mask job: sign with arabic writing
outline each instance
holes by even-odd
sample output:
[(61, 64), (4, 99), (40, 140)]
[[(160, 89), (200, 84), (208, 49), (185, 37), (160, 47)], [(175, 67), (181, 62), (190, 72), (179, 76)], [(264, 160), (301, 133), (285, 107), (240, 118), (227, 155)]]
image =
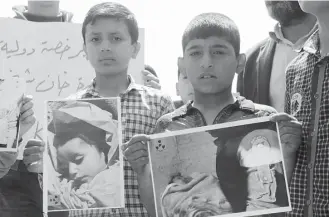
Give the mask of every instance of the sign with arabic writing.
[[(95, 75), (93, 69), (87, 60), (83, 49), (83, 41), (81, 33), (82, 25), (70, 23), (40, 23), (8, 18), (0, 18), (0, 27), (3, 31), (0, 35), (0, 77), (16, 77), (25, 78), (27, 83), (27, 94), (34, 96), (35, 109), (34, 109), (37, 119), (35, 126), (25, 136), (24, 141), (31, 138), (42, 139), (43, 135), (44, 102), (46, 100), (63, 99), (77, 92), (89, 84)], [(141, 44), (141, 49), (137, 57), (130, 62), (129, 73), (133, 76), (137, 83), (142, 83), (141, 71), (144, 66), (144, 32), (141, 28), (139, 40)], [(20, 154), (19, 158), (23, 157)]]

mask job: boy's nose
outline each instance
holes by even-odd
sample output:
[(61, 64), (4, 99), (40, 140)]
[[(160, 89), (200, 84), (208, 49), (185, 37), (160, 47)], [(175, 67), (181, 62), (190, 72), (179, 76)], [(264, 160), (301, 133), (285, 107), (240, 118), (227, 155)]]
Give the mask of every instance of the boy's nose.
[(201, 61), (201, 68), (206, 69), (212, 68), (213, 67), (212, 60), (209, 54), (204, 54)]
[(111, 51), (111, 43), (109, 41), (105, 40), (104, 40), (101, 47), (101, 51), (103, 52), (107, 52)]

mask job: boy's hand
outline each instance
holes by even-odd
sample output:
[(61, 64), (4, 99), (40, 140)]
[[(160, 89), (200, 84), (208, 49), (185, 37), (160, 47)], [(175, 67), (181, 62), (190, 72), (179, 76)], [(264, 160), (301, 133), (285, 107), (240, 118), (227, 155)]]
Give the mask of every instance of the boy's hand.
[[(39, 140), (29, 140), (27, 143), (24, 151), (23, 160), (28, 169), (30, 168), (28, 167), (32, 164), (39, 162), (43, 160), (43, 153), (45, 149), (45, 144), (43, 141)], [(39, 164), (39, 167), (41, 168), (37, 168), (35, 172), (42, 173), (42, 164)]]
[(160, 90), (161, 89), (161, 85), (160, 84), (159, 79), (150, 72), (146, 70), (143, 70), (142, 72), (143, 82), (144, 80), (144, 85), (152, 88)]
[(299, 123), (297, 119), (290, 115), (285, 113), (277, 113), (279, 114), (275, 114), (271, 117), (271, 121), (278, 122), (280, 137), (281, 142), (284, 155), (288, 156), (293, 154), (294, 155), (295, 155), (297, 150), (301, 144), (302, 142), (302, 126), (300, 122)]
[(21, 115), (19, 120), (20, 128), (19, 134), (20, 138), (27, 132), (29, 131), (36, 121), (36, 119), (34, 115), (33, 107), (32, 96), (26, 96), (24, 95), (21, 100), (22, 106), (21, 105), (20, 115)]
[(0, 152), (0, 178), (6, 175), (9, 170), (11, 167), (15, 162), (17, 158), (18, 154), (17, 152)]
[(130, 141), (122, 145), (122, 149), (124, 157), (125, 157), (132, 167), (134, 171), (138, 174), (142, 174), (144, 171), (145, 166), (149, 163), (148, 150), (147, 142), (151, 139), (146, 135), (137, 135), (132, 137)]

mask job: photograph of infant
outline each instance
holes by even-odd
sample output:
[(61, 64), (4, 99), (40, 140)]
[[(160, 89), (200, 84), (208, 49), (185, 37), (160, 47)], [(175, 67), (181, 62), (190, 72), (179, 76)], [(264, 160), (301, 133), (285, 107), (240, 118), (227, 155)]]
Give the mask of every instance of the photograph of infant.
[(13, 78), (0, 79), (0, 103), (1, 101), (0, 108), (0, 151), (13, 152), (17, 152), (18, 148), (19, 136), (19, 122), (20, 110), (22, 106), (22, 101), (26, 88), (26, 84), (25, 80), (20, 78), (12, 77)]
[(229, 216), (252, 216), (291, 211), (291, 207), (285, 172), (283, 165), (283, 158), (277, 124), (271, 121), (266, 117), (202, 127), (169, 132), (152, 135), (149, 145), (149, 150), (157, 217)]
[(47, 101), (47, 122), (46, 127), (47, 148), (44, 159), (44, 179), (43, 183), (44, 193), (44, 211), (47, 212), (69, 210), (94, 209), (117, 208), (124, 208), (124, 202), (123, 159), (122, 154), (119, 148), (122, 144), (120, 102), (119, 98), (104, 98), (100, 99), (73, 100), (61, 101)]

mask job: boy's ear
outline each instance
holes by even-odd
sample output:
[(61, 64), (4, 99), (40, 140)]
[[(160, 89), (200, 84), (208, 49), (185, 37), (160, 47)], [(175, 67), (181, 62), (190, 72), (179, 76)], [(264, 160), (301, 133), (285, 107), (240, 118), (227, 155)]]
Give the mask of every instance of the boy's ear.
[(177, 81), (176, 84), (176, 95), (179, 96), (180, 96), (178, 85), (179, 85)]
[(184, 61), (183, 57), (178, 57), (178, 59), (177, 63), (179, 71), (182, 72), (183, 71), (184, 73), (185, 69)]
[(136, 58), (140, 50), (141, 46), (142, 45), (138, 42), (136, 42), (136, 44), (135, 42), (133, 46), (132, 57), (133, 59), (137, 59)]
[(83, 51), (84, 51), (86, 55), (86, 59), (89, 60), (88, 57), (88, 53), (87, 52), (85, 42), (83, 45)]
[(237, 66), (236, 73), (239, 74), (244, 71), (246, 63), (246, 55), (244, 54), (239, 54), (238, 58), (237, 59), (238, 63)]

